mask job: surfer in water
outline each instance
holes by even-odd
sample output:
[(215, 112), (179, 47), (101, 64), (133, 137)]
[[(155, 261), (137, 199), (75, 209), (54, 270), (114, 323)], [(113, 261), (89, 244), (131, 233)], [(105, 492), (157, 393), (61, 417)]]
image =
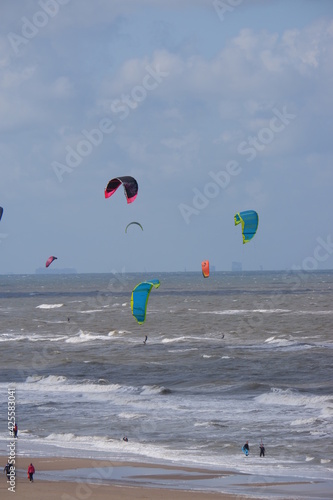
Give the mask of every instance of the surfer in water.
[(148, 338), (146, 334), (145, 339), (143, 342), (145, 345), (146, 343)]
[(263, 443), (262, 442), (259, 446), (260, 450), (260, 457), (264, 457), (265, 455), (265, 448)]
[(250, 450), (249, 447), (248, 441), (246, 441), (246, 442), (242, 448), (242, 449), (246, 456), (248, 456)]

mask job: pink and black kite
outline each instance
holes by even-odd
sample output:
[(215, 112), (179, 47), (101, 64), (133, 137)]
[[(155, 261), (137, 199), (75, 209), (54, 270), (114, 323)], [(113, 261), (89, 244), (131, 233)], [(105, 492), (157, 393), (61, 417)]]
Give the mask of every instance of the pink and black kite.
[(58, 258), (54, 256), (50, 256), (47, 260), (46, 263), (46, 267), (49, 267), (52, 262)]
[(138, 191), (138, 183), (133, 177), (129, 176), (125, 176), (116, 178), (110, 180), (108, 184), (105, 189), (105, 198), (108, 198), (112, 196), (121, 184), (123, 184), (126, 197), (128, 204), (133, 202), (136, 199)]

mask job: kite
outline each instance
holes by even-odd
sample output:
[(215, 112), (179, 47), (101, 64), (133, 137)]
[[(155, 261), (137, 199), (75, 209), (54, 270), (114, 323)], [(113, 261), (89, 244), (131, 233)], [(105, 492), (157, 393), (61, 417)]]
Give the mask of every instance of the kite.
[(137, 222), (133, 222), (135, 221), (131, 222), (127, 225), (125, 229), (125, 233), (127, 233), (127, 229), (130, 225), (134, 224), (140, 226), (140, 227), (142, 230), (143, 232), (143, 228), (141, 224)]
[(204, 278), (208, 278), (209, 276), (209, 262), (210, 261), (207, 260), (203, 261), (201, 265), (202, 265), (202, 273)]
[(134, 316), (139, 324), (144, 323), (146, 316), (146, 312), (149, 295), (151, 291), (152, 287), (157, 288), (160, 286), (160, 281), (156, 279), (139, 283), (133, 290), (131, 297), (131, 308), (133, 316)]
[(123, 183), (126, 199), (128, 204), (132, 203), (136, 199), (138, 191), (138, 184), (136, 180), (130, 176), (125, 176), (116, 178), (110, 180), (105, 189), (105, 198), (111, 197), (119, 187)]
[(237, 213), (234, 217), (235, 225), (242, 224), (243, 244), (247, 243), (253, 238), (257, 231), (258, 225), (259, 220), (257, 212), (253, 210), (248, 210), (241, 212)]
[(0, 220), (1, 220), (3, 213), (3, 207), (0, 207)]
[(47, 260), (46, 263), (46, 267), (49, 267), (52, 262), (58, 258), (54, 256), (50, 256)]

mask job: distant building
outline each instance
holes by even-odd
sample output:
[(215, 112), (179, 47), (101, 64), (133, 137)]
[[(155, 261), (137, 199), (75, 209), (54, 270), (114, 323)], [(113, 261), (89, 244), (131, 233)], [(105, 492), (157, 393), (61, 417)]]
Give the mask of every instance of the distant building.
[(238, 272), (242, 271), (242, 264), (241, 262), (233, 261), (232, 264), (232, 271), (234, 272)]

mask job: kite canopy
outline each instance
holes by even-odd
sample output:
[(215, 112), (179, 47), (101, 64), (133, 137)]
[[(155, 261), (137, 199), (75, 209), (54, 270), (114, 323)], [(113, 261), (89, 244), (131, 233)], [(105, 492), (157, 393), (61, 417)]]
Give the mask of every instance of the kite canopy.
[(119, 187), (122, 183), (123, 184), (126, 197), (128, 204), (133, 202), (137, 196), (138, 190), (138, 183), (133, 177), (129, 176), (125, 176), (116, 178), (110, 180), (105, 189), (105, 198), (111, 197)]
[(234, 218), (235, 222), (235, 225), (242, 224), (243, 244), (247, 243), (249, 241), (253, 238), (257, 231), (258, 225), (259, 220), (257, 212), (253, 210), (250, 210), (241, 212), (235, 214)]
[(127, 229), (129, 226), (134, 224), (135, 225), (141, 226), (140, 227), (142, 230), (143, 232), (143, 228), (141, 224), (137, 222), (133, 222), (135, 221), (131, 222), (127, 225), (125, 229), (125, 233), (127, 233)]
[(58, 258), (54, 256), (50, 256), (47, 260), (46, 263), (46, 267), (50, 267), (49, 266), (53, 261), (57, 259)]
[(204, 278), (208, 278), (209, 276), (209, 262), (210, 261), (206, 260), (204, 261), (203, 261), (201, 265), (202, 265), (202, 273), (204, 277)]
[(3, 213), (3, 207), (0, 207), (0, 220), (1, 220)]
[(157, 288), (160, 286), (160, 281), (154, 278), (153, 280), (142, 282), (135, 287), (132, 292), (131, 299), (131, 308), (133, 316), (134, 316), (139, 324), (144, 323), (146, 316), (146, 312), (149, 294), (150, 294), (152, 287)]

